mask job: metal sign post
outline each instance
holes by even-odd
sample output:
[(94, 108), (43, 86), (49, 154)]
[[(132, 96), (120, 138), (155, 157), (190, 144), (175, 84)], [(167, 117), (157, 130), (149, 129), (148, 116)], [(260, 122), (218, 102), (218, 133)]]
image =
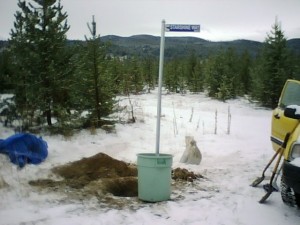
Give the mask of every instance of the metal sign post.
[(164, 54), (165, 36), (165, 32), (200, 32), (200, 25), (177, 24), (165, 24), (165, 20), (162, 20), (161, 31), (160, 53), (159, 68), (158, 92), (157, 110), (157, 114), (156, 135), (156, 154), (159, 155), (160, 139), (160, 129), (161, 109), (161, 98), (162, 80), (163, 74)]
[(157, 116), (156, 135), (156, 152), (157, 156), (159, 154), (160, 138), (160, 128), (161, 110), (161, 97), (162, 81), (163, 71), (164, 57), (164, 53), (165, 35), (165, 20), (162, 20), (161, 31), (160, 53), (159, 68), (159, 73), (158, 88), (158, 92), (157, 111)]

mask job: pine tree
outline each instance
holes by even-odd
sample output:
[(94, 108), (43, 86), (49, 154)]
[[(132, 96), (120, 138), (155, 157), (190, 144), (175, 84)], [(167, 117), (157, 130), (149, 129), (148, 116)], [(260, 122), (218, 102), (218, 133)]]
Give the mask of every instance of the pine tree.
[(137, 57), (132, 57), (129, 61), (128, 73), (130, 78), (131, 87), (131, 91), (135, 94), (138, 94), (143, 90), (144, 86), (144, 79), (142, 75), (141, 67), (138, 62)]
[(252, 96), (255, 97), (265, 106), (273, 108), (276, 107), (278, 99), (280, 95), (280, 91), (285, 83), (286, 79), (291, 78), (293, 75), (294, 67), (291, 62), (291, 55), (287, 47), (287, 41), (281, 28), (280, 24), (276, 21), (272, 28), (271, 33), (267, 35), (262, 53), (260, 57), (256, 62), (252, 70), (251, 74), (253, 82), (252, 83)]
[[(210, 57), (206, 62), (205, 67), (205, 82), (206, 88), (208, 91), (208, 95), (211, 97), (218, 98), (222, 98), (222, 97), (219, 93), (222, 82), (224, 82), (223, 78), (225, 73), (224, 59), (224, 55), (222, 52), (218, 54)], [(225, 93), (225, 89), (224, 91), (225, 86), (223, 84), (222, 88), (221, 93)]]
[(155, 59), (154, 59), (149, 56), (148, 58), (143, 59), (142, 64), (142, 73), (145, 80), (145, 85), (146, 83), (148, 93), (150, 93), (150, 91), (154, 89), (156, 83), (158, 71), (158, 65), (155, 64), (157, 64)]
[(187, 89), (187, 80), (185, 76), (185, 65), (183, 60), (177, 59), (173, 59), (172, 61), (168, 61), (165, 66), (166, 67), (164, 75), (164, 84), (168, 91), (178, 93), (185, 93)]
[(222, 95), (224, 99), (223, 100), (234, 98), (240, 94), (241, 92), (241, 80), (240, 73), (238, 69), (239, 62), (238, 57), (234, 48), (228, 48), (224, 53), (224, 67), (225, 67), (221, 85), (225, 86), (227, 91), (227, 95)]
[(13, 69), (11, 65), (11, 60), (9, 52), (7, 49), (2, 49), (4, 50), (0, 50), (0, 93), (5, 93), (5, 91), (9, 91), (13, 90), (13, 86), (11, 84), (11, 77), (13, 73)]
[(205, 68), (205, 84), (208, 91), (208, 95), (210, 96), (224, 101), (231, 98), (235, 98), (239, 92), (240, 81), (239, 74), (237, 67), (237, 57), (234, 49), (227, 49), (226, 51), (222, 50), (216, 55), (209, 58), (206, 63)]
[(188, 89), (192, 92), (198, 92), (203, 91), (203, 82), (204, 78), (203, 77), (203, 73), (200, 60), (196, 57), (195, 52), (193, 50), (187, 59), (186, 63), (185, 76), (187, 81)]
[(41, 112), (46, 118), (47, 124), (51, 126), (53, 114), (56, 113), (59, 118), (59, 111), (66, 110), (66, 101), (61, 97), (67, 96), (68, 78), (72, 71), (70, 68), (70, 56), (66, 51), (66, 33), (70, 27), (67, 24), (67, 14), (62, 12), (63, 7), (61, 6), (60, 1), (52, 0), (33, 0), (30, 2), (19, 0), (18, 5), (21, 10), (16, 12), (15, 16), (16, 20), (14, 24), (14, 28), (11, 32), (10, 47), (13, 54), (16, 71), (14, 79), (15, 85), (16, 104), (23, 117), (31, 115), (33, 118), (37, 111)]
[(96, 23), (93, 16), (93, 20), (90, 26), (88, 23), (88, 27), (91, 34), (91, 38), (86, 38), (86, 43), (84, 43), (83, 49), (78, 60), (78, 65), (77, 69), (76, 82), (74, 91), (79, 103), (77, 110), (85, 110), (88, 112), (88, 116), (86, 126), (90, 126), (99, 127), (106, 123), (104, 119), (113, 112), (115, 94), (114, 81), (107, 64), (105, 45), (101, 41), (99, 36), (96, 31)]
[(177, 70), (179, 61), (178, 60), (174, 60), (165, 63), (165, 67), (163, 79), (164, 84), (166, 88), (169, 92), (178, 92), (179, 90), (179, 79), (178, 75), (179, 71)]
[(240, 77), (240, 94), (249, 94), (251, 86), (250, 67), (251, 69), (252, 59), (248, 51), (244, 51), (246, 52), (243, 52), (240, 58), (240, 60), (238, 60), (238, 69)]

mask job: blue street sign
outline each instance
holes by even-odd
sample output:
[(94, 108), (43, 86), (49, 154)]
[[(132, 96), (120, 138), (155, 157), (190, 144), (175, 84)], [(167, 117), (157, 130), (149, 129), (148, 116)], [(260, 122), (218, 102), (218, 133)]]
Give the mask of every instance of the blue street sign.
[(165, 29), (166, 32), (200, 32), (200, 25), (181, 24), (166, 24)]

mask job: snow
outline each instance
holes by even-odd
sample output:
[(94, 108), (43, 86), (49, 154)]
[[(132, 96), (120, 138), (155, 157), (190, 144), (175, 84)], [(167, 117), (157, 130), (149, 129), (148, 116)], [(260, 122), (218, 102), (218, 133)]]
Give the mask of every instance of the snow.
[[(1, 95), (0, 96), (0, 103), (4, 101), (9, 101), (7, 102), (11, 103), (10, 97), (11, 98), (14, 96), (11, 94), (3, 94)], [(7, 105), (0, 107), (0, 115), (2, 111), (9, 108), (8, 107)]]
[[(43, 139), (47, 141), (49, 149), (49, 155), (45, 162), (39, 165), (28, 165), (20, 171), (4, 155), (0, 155), (0, 224), (6, 225), (29, 224), (57, 225), (64, 224), (80, 225), (85, 224), (168, 224), (243, 225), (254, 225), (278, 224), (292, 225), (299, 224), (300, 214), (299, 210), (284, 205), (278, 192), (273, 193), (264, 204), (257, 203), (265, 193), (261, 185), (255, 188), (249, 186), (257, 177), (261, 176), (262, 171), (274, 153), (270, 141), (270, 134), (271, 110), (264, 109), (250, 103), (244, 98), (222, 102), (210, 99), (203, 94), (170, 95), (164, 94), (162, 98), (162, 107), (160, 153), (173, 154), (173, 168), (182, 167), (206, 177), (193, 183), (183, 184), (181, 189), (172, 189), (171, 200), (155, 203), (145, 203), (135, 198), (123, 198), (125, 205), (118, 207), (101, 204), (96, 198), (79, 201), (68, 199), (61, 193), (41, 191), (29, 185), (27, 181), (53, 177), (50, 168), (103, 152), (117, 159), (136, 164), (138, 153), (155, 153), (157, 92), (149, 94), (131, 96), (131, 100), (134, 104), (137, 122), (133, 124), (117, 124), (115, 133), (108, 134), (99, 129), (93, 136), (89, 130), (82, 131), (67, 139), (61, 136), (52, 136), (44, 135)], [(187, 165), (179, 162), (185, 148), (185, 139), (187, 135), (194, 137), (202, 154), (202, 160), (200, 165)], [(13, 134), (13, 130), (0, 126), (0, 138), (6, 138)], [(230, 132), (228, 135), (228, 114), (229, 110), (231, 115)], [(265, 173), (268, 177), (271, 173), (273, 166)], [(217, 114), (217, 127), (215, 135), (215, 126)], [(128, 103), (125, 99), (122, 104)]]

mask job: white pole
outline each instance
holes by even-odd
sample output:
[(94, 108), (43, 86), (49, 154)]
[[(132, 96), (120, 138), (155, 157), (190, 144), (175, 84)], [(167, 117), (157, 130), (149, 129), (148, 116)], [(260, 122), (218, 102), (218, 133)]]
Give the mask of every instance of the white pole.
[(157, 112), (157, 116), (156, 135), (156, 154), (159, 155), (160, 139), (160, 128), (161, 110), (161, 95), (162, 83), (163, 71), (164, 57), (164, 53), (165, 35), (165, 20), (162, 20), (161, 33), (160, 52), (159, 71), (158, 89), (158, 93)]

